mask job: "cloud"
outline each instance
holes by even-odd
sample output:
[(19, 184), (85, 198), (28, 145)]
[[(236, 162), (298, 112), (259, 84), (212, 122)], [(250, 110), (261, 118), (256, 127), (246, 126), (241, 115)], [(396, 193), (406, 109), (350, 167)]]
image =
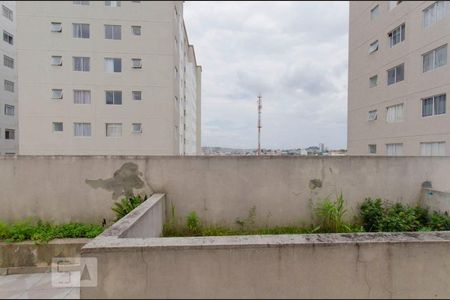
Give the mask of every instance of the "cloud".
[(202, 81), (202, 146), (214, 146), (254, 148), (257, 140), (256, 129), (257, 115), (256, 96), (261, 92), (263, 96), (263, 120), (262, 141), (263, 147), (280, 148), (291, 148), (305, 147), (323, 142), (333, 148), (346, 147), (348, 3), (344, 2), (185, 2), (185, 19), (190, 41), (195, 46), (197, 59), (203, 68)]

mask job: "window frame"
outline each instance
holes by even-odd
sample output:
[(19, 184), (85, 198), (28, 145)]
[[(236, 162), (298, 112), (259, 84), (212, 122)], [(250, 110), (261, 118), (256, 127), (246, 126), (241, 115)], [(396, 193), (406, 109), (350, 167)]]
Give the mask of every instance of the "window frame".
[[(427, 52), (423, 54), (422, 55), (422, 73), (427, 73), (443, 67), (447, 65), (448, 63), (448, 44), (444, 44), (444, 45), (438, 47)], [(446, 57), (445, 64), (440, 65), (436, 65), (437, 60), (436, 57), (439, 50), (445, 48), (446, 50)], [(425, 70), (425, 57), (429, 55), (431, 55), (432, 60), (430, 69)]]
[(370, 55), (379, 51), (379, 40), (375, 40), (375, 41), (369, 44), (369, 55)]
[[(397, 83), (401, 82), (405, 80), (405, 64), (403, 63), (387, 70), (388, 75), (387, 78), (387, 84), (388, 86), (393, 85)], [(401, 66), (403, 69), (403, 76), (402, 80), (397, 80), (398, 78), (398, 70)], [(394, 82), (390, 83), (389, 82), (389, 72), (391, 71), (394, 70)]]
[[(60, 133), (64, 132), (64, 123), (62, 122), (52, 122), (52, 129), (53, 133)], [(56, 130), (56, 126), (54, 125), (59, 124), (61, 125), (61, 130)]]
[[(73, 71), (78, 72), (90, 72), (90, 57), (78, 56), (73, 56)], [(77, 63), (76, 65), (76, 60), (79, 59), (80, 59), (80, 63), (81, 69), (79, 70), (76, 69)], [(87, 68), (85, 68), (86, 64), (86, 63), (87, 61)]]
[[(2, 15), (6, 18), (11, 21), (14, 21), (14, 11), (3, 4), (2, 5)], [(6, 11), (6, 15), (5, 13)]]
[[(406, 23), (402, 23), (402, 24), (398, 26), (389, 32), (388, 33), (389, 43), (389, 47), (392, 48), (401, 43), (406, 39)], [(396, 35), (398, 31), (399, 40), (394, 44), (394, 31)]]
[[(123, 124), (121, 123), (105, 123), (105, 136), (108, 138), (119, 138), (123, 136)], [(116, 126), (120, 128), (120, 135), (111, 135), (110, 131), (108, 130), (109, 128), (109, 126)]]
[[(104, 66), (105, 72), (109, 74), (122, 73), (122, 60), (121, 58), (109, 57), (105, 57), (104, 60)], [(112, 61), (112, 67), (113, 71), (112, 72), (108, 71), (108, 62), (109, 62)], [(115, 63), (118, 62), (118, 64)], [(116, 71), (117, 70), (119, 71)]]
[(11, 45), (14, 45), (14, 35), (5, 30), (3, 30), (3, 41), (4, 41)]
[[(424, 118), (436, 117), (440, 116), (447, 115), (447, 100), (446, 93), (441, 93), (443, 94), (437, 94), (432, 96), (426, 97), (421, 99), (421, 117)], [(444, 105), (445, 110), (445, 111), (446, 112), (437, 114), (436, 111), (436, 101), (442, 96), (444, 96), (445, 102), (445, 107)], [(431, 115), (424, 115), (424, 102), (428, 100), (431, 100), (432, 102), (432, 111)]]
[[(90, 39), (90, 24), (86, 23), (72, 23), (72, 38), (79, 39)], [(84, 34), (88, 33), (87, 34), (87, 35)]]
[[(109, 24), (104, 24), (104, 38), (107, 40), (122, 40), (122, 27), (121, 25)], [(117, 33), (117, 28), (119, 29)], [(110, 34), (110, 37), (107, 35)]]
[[(14, 58), (13, 58), (9, 56), (4, 54), (3, 57), (3, 65), (8, 68), (13, 69), (15, 68), (15, 62)], [(8, 65), (8, 60), (11, 64), (12, 65)]]
[[(89, 122), (74, 122), (73, 125), (74, 133), (74, 137), (79, 138), (88, 138), (92, 137), (92, 124)], [(83, 135), (76, 135), (76, 127), (77, 123), (79, 125), (88, 125), (89, 127), (89, 135), (84, 135), (84, 128), (83, 131)]]
[[(106, 90), (105, 93), (105, 104), (108, 105), (123, 105), (123, 94), (121, 90)], [(112, 103), (108, 103), (108, 93), (111, 93), (112, 97)], [(120, 93), (120, 102), (119, 100), (116, 100), (116, 95), (119, 95)], [(117, 101), (117, 103), (115, 102)]]
[[(15, 113), (15, 107), (14, 105), (6, 104), (4, 106), (4, 115), (7, 116), (13, 116), (17, 115)], [(7, 112), (10, 112), (12, 109), (12, 114)]]

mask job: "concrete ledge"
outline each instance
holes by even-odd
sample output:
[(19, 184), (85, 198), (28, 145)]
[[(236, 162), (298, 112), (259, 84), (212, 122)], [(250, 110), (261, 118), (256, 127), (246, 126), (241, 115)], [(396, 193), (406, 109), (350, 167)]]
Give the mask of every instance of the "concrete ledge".
[(450, 259), (450, 232), (431, 232), (427, 233), (382, 233), (249, 236), (175, 238), (148, 238), (144, 239), (128, 238), (101, 237), (92, 241), (82, 249), (82, 257), (98, 259), (98, 286), (93, 288), (81, 287), (81, 298), (276, 298), (444, 298), (450, 296), (450, 288), (448, 284)]
[(28, 241), (16, 243), (12, 243), (0, 242), (0, 269), (3, 269), (0, 273), (13, 274), (20, 274), (42, 272), (50, 270), (53, 257), (79, 257), (81, 248), (91, 240), (89, 239), (60, 239), (58, 240), (53, 240), (46, 244), (37, 244), (32, 241)]

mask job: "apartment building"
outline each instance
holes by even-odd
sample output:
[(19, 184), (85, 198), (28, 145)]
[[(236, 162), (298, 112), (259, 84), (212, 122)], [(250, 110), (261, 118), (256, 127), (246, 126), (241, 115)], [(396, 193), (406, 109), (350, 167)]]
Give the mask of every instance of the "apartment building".
[(16, 36), (16, 30), (15, 1), (0, 1), (0, 4), (2, 13), (0, 17), (0, 25), (3, 36), (3, 40), (0, 44), (0, 53), (2, 61), (0, 68), (0, 78), (1, 82), (0, 89), (0, 155), (6, 155), (17, 154), (18, 143), (17, 120), (18, 111), (17, 106), (17, 73), (15, 40)]
[(19, 153), (25, 155), (194, 155), (201, 153), (201, 67), (197, 65), (194, 49), (189, 43), (183, 19), (183, 1), (19, 1), (17, 5), (17, 53), (19, 80), (18, 84), (19, 106)]
[(450, 94), (450, 68), (448, 64), (448, 46), (450, 39), (450, 1), (351, 1), (350, 6), (348, 113), (348, 150), (350, 155), (396, 155), (419, 156), (439, 156), (450, 155), (450, 118), (448, 112), (448, 98)]

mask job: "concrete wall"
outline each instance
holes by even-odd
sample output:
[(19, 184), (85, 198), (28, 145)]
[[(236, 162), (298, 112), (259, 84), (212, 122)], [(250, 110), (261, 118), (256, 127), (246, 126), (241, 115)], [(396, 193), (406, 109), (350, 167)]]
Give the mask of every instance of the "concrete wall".
[(450, 193), (446, 192), (439, 191), (429, 188), (425, 188), (422, 190), (422, 194), (421, 198), (420, 203), (422, 206), (427, 207), (432, 211), (445, 212), (450, 213)]
[(50, 243), (37, 244), (33, 241), (28, 241), (17, 243), (8, 243), (0, 242), (0, 274), (8, 275), (13, 274), (24, 273), (45, 272), (50, 270), (53, 258), (58, 257), (58, 258), (65, 257), (71, 258), (80, 256), (80, 250), (85, 244), (89, 242), (89, 239), (61, 239), (48, 242)]
[(312, 214), (311, 204), (328, 195), (334, 197), (336, 193), (343, 192), (350, 217), (357, 212), (357, 205), (367, 197), (380, 197), (393, 201), (401, 201), (407, 203), (416, 203), (420, 200), (421, 186), (424, 181), (430, 181), (435, 189), (442, 191), (450, 191), (448, 176), (450, 169), (450, 157), (243, 157), (156, 157), (58, 156), (0, 157), (0, 220), (16, 220), (31, 216), (51, 221), (76, 221), (101, 223), (104, 218), (111, 221), (114, 217), (110, 207), (126, 192), (165, 193), (168, 209), (173, 203), (178, 217), (183, 218), (191, 211), (196, 211), (203, 220), (213, 223), (235, 223), (236, 219), (247, 219), (250, 212), (255, 212), (254, 220), (257, 225), (280, 225), (301, 222), (310, 223)]
[(81, 298), (274, 298), (447, 298), (450, 294), (450, 287), (448, 283), (450, 258), (450, 232), (440, 233), (400, 234), (354, 234), (259, 236), (193, 238), (126, 239), (87, 244), (82, 250), (82, 258), (96, 258), (98, 263), (97, 287), (81, 287)]

